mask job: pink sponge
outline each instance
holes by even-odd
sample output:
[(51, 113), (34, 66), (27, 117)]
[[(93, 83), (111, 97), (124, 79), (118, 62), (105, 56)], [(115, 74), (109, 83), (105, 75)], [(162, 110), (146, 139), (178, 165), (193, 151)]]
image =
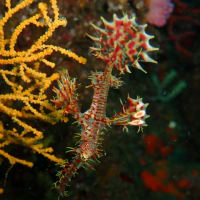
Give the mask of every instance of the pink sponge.
[(174, 6), (171, 2), (171, 0), (148, 0), (148, 6), (149, 10), (146, 16), (146, 21), (153, 25), (160, 27), (164, 26), (171, 13), (173, 10)]

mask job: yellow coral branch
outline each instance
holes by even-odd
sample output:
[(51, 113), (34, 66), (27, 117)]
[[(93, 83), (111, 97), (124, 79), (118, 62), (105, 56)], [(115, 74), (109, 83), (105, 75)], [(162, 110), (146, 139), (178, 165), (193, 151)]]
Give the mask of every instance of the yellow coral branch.
[(50, 18), (49, 18), (47, 10), (48, 10), (47, 5), (46, 3), (42, 3), (42, 2), (38, 4), (38, 9), (39, 7), (40, 11), (44, 18), (46, 24), (48, 25), (50, 21)]
[[(23, 67), (26, 69), (27, 73), (30, 73), (31, 74), (33, 78), (39, 78), (46, 79), (46, 74), (44, 73), (40, 73), (42, 72), (37, 71), (37, 68), (36, 70), (28, 67), (25, 63), (23, 63)], [(38, 67), (39, 69), (39, 66)]]
[(12, 117), (13, 120), (15, 121), (22, 127), (26, 130), (27, 130), (35, 134), (37, 139), (38, 140), (43, 138), (43, 136), (42, 132), (41, 132), (34, 128), (23, 122), (17, 118), (16, 117)]
[(57, 52), (59, 52), (64, 55), (66, 55), (72, 58), (82, 64), (86, 64), (87, 60), (83, 57), (76, 56), (78, 55), (73, 52), (69, 50), (67, 50), (63, 48), (51, 45), (43, 45), (44, 49), (45, 47), (48, 48), (49, 48)]
[(23, 117), (23, 114), (19, 111), (15, 109), (11, 108), (8, 107), (4, 105), (0, 102), (0, 111), (7, 114), (7, 115), (12, 116)]
[(29, 167), (32, 167), (33, 165), (33, 163), (22, 159), (17, 158), (13, 156), (12, 156), (4, 151), (0, 149), (0, 155), (4, 156), (5, 157), (9, 160), (10, 164), (13, 165), (16, 163), (21, 163), (19, 164), (25, 165)]
[(60, 77), (58, 73), (55, 73), (47, 79), (46, 80), (43, 86), (40, 90), (40, 95), (43, 94), (46, 89), (49, 88), (49, 87), (52, 82), (53, 81), (59, 79), (59, 77)]
[(56, 67), (55, 66), (55, 63), (49, 61), (45, 59), (42, 59), (41, 61), (46, 64), (46, 65), (51, 67), (52, 68)]
[(57, 0), (50, 0), (53, 10), (54, 14), (55, 21), (56, 20), (59, 18), (59, 10), (57, 4)]
[[(57, 0), (49, 0), (49, 2), (44, 3), (40, 1), (37, 5), (38, 7), (37, 12), (33, 16), (21, 21), (16, 27), (9, 38), (5, 35), (4, 29), (6, 29), (7, 22), (17, 13), (34, 2), (34, 0), (21, 0), (16, 6), (12, 7), (11, 0), (5, 0), (5, 4), (8, 9), (4, 16), (0, 20), (0, 73), (3, 80), (2, 87), (6, 86), (3, 94), (0, 94), (0, 112), (5, 114), (12, 120), (17, 123), (17, 126), (11, 130), (6, 130), (3, 126), (3, 122), (0, 121), (0, 154), (9, 160), (11, 164), (19, 163), (31, 167), (34, 163), (17, 158), (4, 151), (4, 147), (13, 144), (21, 144), (25, 146), (55, 162), (61, 163), (63, 160), (52, 155), (53, 149), (49, 147), (44, 148), (40, 141), (43, 137), (43, 133), (30, 125), (23, 120), (28, 119), (39, 119), (51, 122), (53, 117), (67, 121), (67, 118), (62, 116), (62, 112), (58, 111), (55, 111), (55, 109), (48, 100), (46, 94), (47, 90), (51, 85), (53, 81), (59, 78), (59, 73), (52, 73), (50, 75), (40, 71), (40, 64), (42, 63), (41, 68), (44, 66), (54, 68), (56, 64), (48, 60), (47, 56), (52, 55), (53, 52), (58, 52), (69, 57), (74, 59), (80, 63), (84, 64), (86, 63), (86, 59), (77, 55), (73, 52), (56, 46), (45, 44), (59, 26), (66, 26), (67, 22), (66, 19), (61, 19), (59, 16), (59, 10), (57, 4)], [(20, 35), (29, 25), (33, 25), (37, 27), (42, 27), (46, 28), (45, 33), (40, 36), (27, 50), (17, 50), (17, 42)], [(53, 17), (49, 13), (50, 9), (53, 13)]]
[(15, 53), (14, 48), (15, 45), (17, 41), (19, 35), (23, 30), (25, 28), (32, 23), (35, 24), (37, 24), (36, 21), (37, 20), (41, 17), (41, 14), (36, 14), (36, 15), (25, 20), (18, 25), (15, 29), (11, 37), (10, 41), (10, 45), (9, 47), (12, 54), (12, 52)]
[(10, 0), (6, 0), (6, 4), (5, 4), (8, 9), (12, 8), (11, 7), (11, 3)]
[(45, 43), (48, 39), (50, 37), (51, 37), (56, 28), (60, 26), (65, 26), (67, 24), (66, 20), (59, 20), (55, 21), (51, 23), (49, 23), (49, 27), (47, 31), (46, 30), (45, 34), (40, 37), (31, 47), (27, 52), (27, 54), (29, 54), (33, 53), (38, 49), (39, 49), (41, 45)]
[[(0, 48), (2, 51), (5, 47), (4, 34), (3, 28), (6, 22), (17, 12), (25, 7), (26, 7), (31, 4), (34, 0), (25, 0), (23, 1), (18, 4), (13, 8), (8, 10), (8, 11), (5, 15), (0, 21)], [(6, 1), (6, 3), (9, 7), (9, 1)]]
[(42, 58), (46, 57), (47, 55), (51, 55), (53, 51), (52, 49), (45, 49), (44, 51), (37, 53), (31, 55), (26, 57), (21, 56), (8, 59), (0, 59), (0, 64), (4, 65), (11, 64), (21, 63), (30, 62), (37, 61), (35, 60), (40, 60)]
[(8, 141), (3, 141), (5, 142), (0, 143), (0, 148), (2, 148), (10, 144), (12, 142)]

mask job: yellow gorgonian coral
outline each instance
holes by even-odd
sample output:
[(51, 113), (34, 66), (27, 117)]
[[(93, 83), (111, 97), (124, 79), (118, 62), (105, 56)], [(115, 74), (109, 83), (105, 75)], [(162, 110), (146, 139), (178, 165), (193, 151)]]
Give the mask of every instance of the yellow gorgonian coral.
[[(32, 119), (44, 120), (48, 122), (54, 123), (56, 118), (60, 118), (61, 116), (60, 112), (54, 110), (54, 108), (48, 100), (46, 94), (47, 89), (50, 87), (53, 81), (59, 78), (59, 73), (52, 73), (49, 75), (39, 70), (44, 66), (50, 67), (50, 69), (54, 68), (55, 64), (46, 58), (54, 52), (58, 52), (65, 56), (72, 58), (82, 64), (86, 64), (86, 59), (77, 55), (73, 52), (60, 47), (48, 44), (47, 41), (53, 34), (56, 29), (61, 26), (66, 26), (67, 22), (65, 18), (60, 18), (57, 4), (57, 0), (52, 0), (37, 3), (37, 12), (32, 16), (22, 20), (11, 32), (11, 35), (7, 35), (5, 30), (10, 19), (15, 17), (15, 14), (22, 11), (34, 3), (39, 2), (32, 0), (20, 0), (14, 7), (11, 0), (4, 0), (5, 6), (7, 10), (4, 15), (0, 20), (0, 78), (3, 90), (0, 90), (0, 116), (4, 116), (7, 120), (9, 118), (12, 125), (6, 127), (1, 117), (0, 126), (0, 155), (8, 159), (11, 165), (18, 163), (31, 167), (34, 166), (32, 162), (14, 156), (4, 150), (6, 146), (13, 144), (21, 144), (25, 146), (55, 162), (60, 163), (63, 161), (52, 154), (53, 150), (51, 147), (44, 147), (40, 141), (43, 137), (43, 133), (32, 126), (27, 120)], [(34, 25), (39, 28), (42, 28), (46, 30), (28, 49), (24, 50), (17, 48), (17, 42), (21, 33), (30, 25)], [(62, 120), (68, 120), (62, 117)]]

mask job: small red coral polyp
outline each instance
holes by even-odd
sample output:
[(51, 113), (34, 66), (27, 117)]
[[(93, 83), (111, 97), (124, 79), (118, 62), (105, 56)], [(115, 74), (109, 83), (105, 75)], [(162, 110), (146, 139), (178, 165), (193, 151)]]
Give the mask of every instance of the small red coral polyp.
[[(160, 171), (161, 170), (157, 171), (156, 175), (153, 174), (147, 171), (143, 171), (141, 174), (141, 177), (143, 181), (145, 186), (149, 189), (154, 192), (163, 192), (168, 193), (172, 195), (174, 195), (179, 198), (183, 197), (182, 196), (182, 194), (177, 190), (177, 186), (172, 182), (167, 182), (166, 180), (167, 176), (168, 176), (166, 172), (162, 170)], [(185, 187), (184, 183), (183, 184)]]
[(149, 172), (147, 171), (143, 171), (141, 174), (141, 176), (144, 182), (145, 186), (155, 192), (161, 191), (160, 190), (162, 186), (162, 184), (158, 177), (157, 177)]
[(185, 178), (181, 179), (178, 183), (178, 187), (182, 189), (183, 188), (187, 187), (189, 183), (188, 179)]
[(153, 154), (156, 150), (160, 148), (161, 144), (160, 140), (157, 136), (153, 135), (148, 135), (144, 138), (144, 142), (146, 145), (146, 152), (149, 154)]

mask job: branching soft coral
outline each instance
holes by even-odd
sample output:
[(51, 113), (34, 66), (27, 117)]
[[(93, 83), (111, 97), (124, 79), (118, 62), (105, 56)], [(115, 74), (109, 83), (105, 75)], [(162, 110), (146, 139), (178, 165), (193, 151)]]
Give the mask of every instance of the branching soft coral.
[[(0, 100), (0, 115), (1, 119), (0, 124), (0, 156), (7, 158), (11, 165), (18, 163), (31, 167), (34, 166), (32, 162), (16, 157), (6, 150), (7, 146), (14, 144), (19, 144), (28, 147), (35, 152), (39, 153), (51, 160), (60, 164), (63, 160), (54, 156), (52, 153), (53, 149), (50, 147), (45, 148), (41, 142), (43, 138), (43, 133), (28, 123), (28, 119), (44, 120), (52, 123), (60, 116), (59, 111), (56, 111), (49, 101), (46, 94), (53, 81), (57, 80), (59, 77), (59, 73), (54, 73), (49, 70), (49, 73), (42, 72), (41, 68), (44, 66), (54, 68), (56, 64), (48, 60), (48, 56), (54, 52), (58, 52), (69, 57), (74, 59), (80, 63), (85, 63), (86, 59), (77, 55), (73, 52), (60, 47), (48, 44), (47, 42), (57, 28), (61, 26), (66, 26), (67, 22), (66, 19), (60, 17), (59, 10), (57, 4), (57, 0), (50, 0), (45, 3), (32, 0), (26, 0), (18, 1), (16, 5), (10, 0), (5, 0), (4, 4), (5, 8), (5, 12), (0, 19), (0, 79), (1, 83)], [(33, 38), (33, 43), (28, 49), (24, 50), (19, 47), (18, 38), (19, 40), (21, 34), (31, 25), (34, 25), (36, 29), (44, 28), (45, 32), (35, 40)], [(8, 22), (12, 19), (16, 19), (14, 14), (22, 12), (27, 8), (29, 8), (34, 2), (37, 7), (33, 16), (23, 19), (17, 19), (18, 25), (15, 27), (10, 27)], [(11, 35), (7, 34), (7, 29), (10, 29)], [(8, 119), (9, 123), (5, 122), (4, 118)]]

